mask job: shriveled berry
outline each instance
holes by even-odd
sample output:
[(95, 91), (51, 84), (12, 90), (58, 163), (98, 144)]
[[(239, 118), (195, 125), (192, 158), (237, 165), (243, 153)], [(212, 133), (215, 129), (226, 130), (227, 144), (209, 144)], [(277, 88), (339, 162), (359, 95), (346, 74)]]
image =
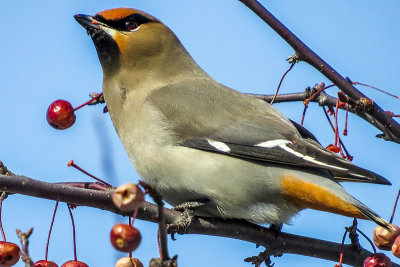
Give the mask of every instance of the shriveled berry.
[(144, 200), (144, 194), (143, 192), (138, 185), (131, 183), (127, 183), (129, 184), (122, 185), (117, 188), (116, 189), (112, 195), (112, 199), (114, 203), (120, 210), (125, 211), (132, 211), (136, 209)]
[(124, 258), (120, 258), (116, 263), (115, 267), (144, 267), (142, 263), (139, 259), (130, 257), (122, 257)]
[(162, 266), (162, 260), (159, 258), (154, 258), (150, 260), (149, 267), (157, 267)]
[(381, 253), (377, 253), (368, 257), (364, 262), (363, 267), (390, 267), (392, 266), (392, 262), (391, 261), (385, 254)]
[(71, 104), (67, 101), (59, 99), (50, 104), (50, 105), (47, 111), (46, 117), (48, 122), (53, 128), (61, 130), (66, 129), (72, 126), (74, 123), (76, 119), (75, 112), (74, 114), (74, 109)]
[(20, 254), (19, 256), (20, 250), (19, 246), (13, 243), (4, 241), (0, 241), (0, 266), (2, 267), (6, 267), (15, 265), (19, 260), (20, 256)]
[(125, 252), (131, 252), (135, 250), (139, 245), (141, 241), (141, 235), (139, 231), (135, 228), (130, 225), (126, 224), (115, 224), (110, 233), (110, 238), (111, 242), (115, 249)]
[(51, 261), (44, 260), (40, 260), (36, 262), (35, 262), (33, 266), (34, 267), (57, 267), (59, 266), (55, 263)]
[(89, 267), (88, 265), (80, 261), (71, 260), (71, 261), (66, 262), (60, 267)]
[(373, 240), (375, 244), (379, 249), (386, 250), (390, 251), (395, 240), (400, 234), (400, 228), (396, 225), (392, 224), (388, 224), (390, 225), (392, 229), (390, 230), (381, 226), (378, 226), (374, 229), (373, 234)]
[(398, 236), (395, 240), (392, 246), (392, 251), (393, 255), (399, 258), (400, 258), (400, 236)]

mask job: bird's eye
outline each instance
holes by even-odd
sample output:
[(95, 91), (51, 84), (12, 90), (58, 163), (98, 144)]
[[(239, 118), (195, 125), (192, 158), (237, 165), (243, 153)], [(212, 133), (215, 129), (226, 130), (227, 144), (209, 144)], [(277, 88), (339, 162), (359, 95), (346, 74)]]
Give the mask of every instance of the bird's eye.
[(126, 30), (131, 31), (131, 30), (135, 30), (138, 26), (137, 22), (130, 20), (129, 20), (125, 22), (125, 26)]

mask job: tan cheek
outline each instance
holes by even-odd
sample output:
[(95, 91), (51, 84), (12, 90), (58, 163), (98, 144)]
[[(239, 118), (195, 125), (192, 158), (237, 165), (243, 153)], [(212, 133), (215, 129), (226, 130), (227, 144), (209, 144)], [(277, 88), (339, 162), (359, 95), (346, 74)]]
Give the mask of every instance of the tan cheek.
[(120, 32), (116, 32), (114, 38), (114, 39), (117, 44), (119, 48), (119, 49), (123, 55), (125, 54), (126, 50), (126, 40), (127, 36), (119, 33)]

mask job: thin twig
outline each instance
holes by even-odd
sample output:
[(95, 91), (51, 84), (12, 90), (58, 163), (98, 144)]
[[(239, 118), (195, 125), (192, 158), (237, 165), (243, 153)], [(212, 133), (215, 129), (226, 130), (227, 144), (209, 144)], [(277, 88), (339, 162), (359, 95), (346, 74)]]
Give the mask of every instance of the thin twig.
[(25, 233), (18, 229), (16, 231), (18, 238), (19, 238), (22, 245), (22, 248), (20, 252), (22, 261), (24, 261), (26, 267), (32, 267), (34, 263), (34, 262), (30, 256), (29, 253), (29, 238), (33, 232), (33, 228), (31, 228)]

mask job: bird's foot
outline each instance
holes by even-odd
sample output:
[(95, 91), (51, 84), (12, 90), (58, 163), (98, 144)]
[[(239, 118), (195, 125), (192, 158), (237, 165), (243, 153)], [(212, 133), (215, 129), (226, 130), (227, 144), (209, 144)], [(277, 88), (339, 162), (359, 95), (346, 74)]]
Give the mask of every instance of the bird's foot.
[(272, 255), (265, 250), (265, 251), (260, 253), (259, 255), (246, 258), (247, 259), (244, 259), (245, 262), (249, 262), (257, 267), (260, 267), (264, 262), (267, 267), (273, 267), (274, 265), (271, 260), (270, 258)]
[(196, 208), (204, 206), (207, 201), (191, 201), (189, 202), (185, 202), (175, 207), (174, 206), (174, 210), (180, 211), (182, 212), (181, 216), (178, 221), (168, 225), (167, 226), (168, 233), (171, 233), (171, 237), (174, 241), (174, 235), (175, 233), (182, 234), (187, 234), (192, 223), (194, 219), (194, 211)]

